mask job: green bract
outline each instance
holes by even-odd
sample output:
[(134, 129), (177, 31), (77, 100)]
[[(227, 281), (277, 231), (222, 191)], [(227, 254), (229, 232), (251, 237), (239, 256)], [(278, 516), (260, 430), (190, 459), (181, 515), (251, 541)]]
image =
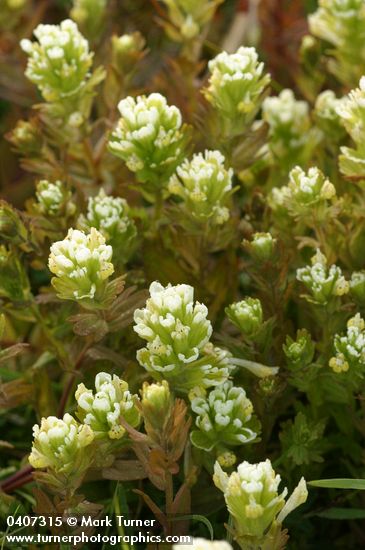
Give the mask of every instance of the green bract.
[(205, 151), (204, 154), (199, 153), (194, 156), (191, 161), (186, 159), (176, 170), (176, 174), (172, 176), (169, 182), (168, 189), (172, 194), (181, 197), (183, 201), (183, 207), (186, 214), (201, 222), (210, 220), (213, 225), (220, 225), (227, 221), (229, 217), (229, 209), (227, 206), (228, 200), (232, 193), (232, 182), (233, 170), (224, 168), (225, 157), (218, 151)]
[(93, 442), (94, 434), (91, 428), (86, 425), (79, 425), (71, 415), (66, 413), (62, 419), (52, 416), (42, 419), (40, 426), (36, 424), (33, 428), (33, 433), (34, 439), (32, 451), (29, 457), (29, 461), (33, 468), (46, 468), (58, 473), (70, 474), (71, 473), (79, 473), (89, 465), (90, 461), (90, 451), (86, 448)]
[(15, 252), (3, 245), (0, 245), (0, 270), (1, 274), (0, 283), (0, 297), (7, 298), (16, 302), (28, 301), (30, 297), (30, 290), (28, 278), (20, 261)]
[(65, 20), (59, 25), (40, 25), (35, 29), (34, 34), (38, 42), (32, 42), (26, 39), (21, 41), (21, 47), (29, 56), (26, 75), (33, 83), (37, 85), (46, 101), (57, 101), (77, 93), (85, 83), (91, 67), (93, 54), (89, 52), (89, 46), (87, 41), (79, 32), (76, 24), (70, 20)]
[(115, 270), (111, 262), (112, 254), (112, 247), (105, 244), (105, 237), (94, 228), (92, 228), (89, 234), (71, 228), (64, 240), (56, 242), (51, 246), (49, 260), (49, 270), (57, 276), (52, 278), (52, 284), (60, 298), (84, 301), (86, 303), (98, 300), (103, 294), (107, 280)]
[(270, 81), (270, 76), (264, 74), (264, 64), (259, 61), (257, 52), (254, 48), (240, 47), (234, 55), (223, 51), (208, 63), (210, 74), (209, 85), (204, 91), (205, 97), (219, 113), (222, 118), (230, 121), (232, 131), (244, 131), (244, 125), (252, 120), (261, 104), (263, 92)]
[(191, 431), (191, 440), (194, 446), (209, 451), (215, 448), (220, 452), (227, 447), (240, 445), (252, 442), (256, 439), (258, 433), (253, 430), (252, 418), (253, 408), (252, 402), (246, 397), (245, 389), (238, 387), (234, 387), (232, 382), (227, 382), (210, 391), (207, 396), (198, 397), (194, 397), (191, 402), (191, 408), (196, 415), (195, 424), (198, 429)]
[(358, 313), (347, 322), (347, 333), (343, 336), (336, 334), (334, 341), (334, 347), (336, 351), (336, 355), (330, 359), (329, 366), (337, 373), (345, 372), (349, 370), (354, 372), (359, 375), (362, 376), (365, 369), (365, 323), (359, 313)]
[(73, 7), (70, 12), (72, 18), (81, 28), (87, 32), (87, 36), (94, 38), (99, 33), (100, 27), (103, 21), (104, 13), (107, 6), (107, 0), (73, 0)]
[(248, 337), (255, 335), (263, 324), (263, 313), (260, 300), (249, 297), (244, 300), (235, 303), (226, 308), (225, 312), (226, 312), (228, 318)]
[(291, 511), (307, 500), (307, 493), (306, 484), (303, 477), (286, 504), (285, 499), (288, 492), (286, 488), (279, 494), (278, 488), (281, 480), (280, 476), (275, 474), (269, 459), (254, 465), (244, 461), (238, 467), (229, 477), (216, 461), (213, 480), (217, 487), (223, 492), (227, 507), (233, 519), (236, 534), (241, 548), (249, 548), (249, 539), (244, 537), (256, 537), (251, 542), (253, 548), (259, 548), (258, 541), (270, 527), (275, 527), (275, 523), (280, 524)]
[(184, 147), (186, 139), (185, 132), (180, 111), (177, 107), (168, 105), (165, 97), (157, 93), (153, 93), (148, 96), (140, 96), (135, 99), (131, 97), (121, 100), (118, 106), (121, 116), (118, 124), (110, 139), (109, 146), (112, 152), (123, 159), (131, 171), (136, 173), (137, 181), (148, 184), (148, 188), (157, 189), (162, 189), (184, 156)]
[(84, 384), (79, 384), (76, 391), (75, 396), (78, 405), (77, 416), (82, 422), (90, 427), (94, 433), (96, 438), (120, 439), (124, 436), (126, 431), (120, 422), (120, 417), (133, 427), (136, 427), (139, 423), (140, 418), (135, 403), (137, 396), (133, 396), (129, 391), (128, 384), (116, 375), (111, 375), (104, 372), (99, 372), (95, 378), (95, 393), (91, 390), (86, 388)]
[(208, 311), (205, 305), (194, 301), (194, 288), (185, 284), (163, 287), (159, 282), (153, 282), (150, 287), (150, 296), (144, 309), (137, 309), (134, 314), (135, 330), (139, 336), (148, 342), (146, 347), (138, 350), (137, 355), (138, 362), (157, 380), (167, 379), (172, 388), (183, 391), (187, 391), (198, 386), (208, 387), (217, 385), (226, 380), (231, 370), (229, 353), (213, 346), (209, 341), (212, 331), (211, 323), (207, 318)]
[(318, 304), (325, 305), (331, 298), (344, 295), (349, 291), (349, 284), (342, 274), (340, 267), (333, 265), (328, 268), (326, 258), (318, 249), (316, 254), (311, 259), (312, 265), (297, 270), (297, 279), (303, 283), (311, 293), (312, 296), (306, 296), (307, 300)]

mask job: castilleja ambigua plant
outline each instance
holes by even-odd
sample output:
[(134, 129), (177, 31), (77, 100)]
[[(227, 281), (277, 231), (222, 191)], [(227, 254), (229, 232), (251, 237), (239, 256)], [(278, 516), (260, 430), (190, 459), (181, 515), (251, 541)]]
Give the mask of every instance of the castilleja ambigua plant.
[(0, 523), (0, 546), (6, 548), (13, 533), (9, 517), (79, 517), (157, 520), (150, 532), (119, 525), (57, 526), (57, 534), (118, 537), (114, 543), (124, 549), (135, 545), (158, 550), (151, 536), (190, 536), (190, 541), (173, 538), (173, 550), (281, 550), (292, 548), (363, 548), (362, 524), (364, 464), (365, 376), (365, 41), (365, 2), (361, 0), (328, 0), (276, 3), (203, 0), (37, 2), (33, 0), (0, 0), (0, 124), (5, 140), (1, 145), (0, 220)]

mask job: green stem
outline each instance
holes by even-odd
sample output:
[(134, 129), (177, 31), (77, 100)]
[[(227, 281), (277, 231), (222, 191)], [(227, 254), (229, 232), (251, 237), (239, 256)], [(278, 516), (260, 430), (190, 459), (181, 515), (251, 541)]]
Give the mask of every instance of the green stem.
[[(115, 511), (115, 515), (117, 516), (121, 516), (122, 515), (121, 510), (119, 499), (119, 493), (118, 489), (119, 485), (118, 483), (113, 498), (113, 503)], [(125, 534), (124, 528), (121, 521), (120, 524), (117, 520), (117, 528), (118, 534), (121, 538), (122, 536), (122, 541), (123, 541)], [(121, 550), (130, 550), (130, 549), (129, 545), (125, 542), (121, 542)]]

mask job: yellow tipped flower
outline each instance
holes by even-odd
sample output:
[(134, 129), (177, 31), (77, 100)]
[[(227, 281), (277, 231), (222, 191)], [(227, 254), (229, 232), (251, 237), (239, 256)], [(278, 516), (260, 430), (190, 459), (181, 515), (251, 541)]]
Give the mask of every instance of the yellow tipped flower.
[(113, 274), (114, 268), (111, 262), (112, 254), (112, 247), (105, 244), (105, 237), (93, 227), (89, 234), (71, 228), (64, 240), (56, 242), (51, 246), (49, 260), (49, 270), (56, 275), (52, 280), (52, 284), (56, 290), (59, 297), (64, 299), (81, 300), (93, 300), (98, 298), (105, 289), (106, 280)]
[(33, 426), (33, 434), (34, 438), (32, 450), (29, 459), (30, 464), (35, 468), (47, 468), (57, 473), (79, 473), (89, 465), (90, 459), (90, 453), (86, 448), (94, 441), (94, 434), (90, 426), (78, 424), (72, 416), (66, 413), (62, 419), (52, 416), (42, 419), (41, 424)]

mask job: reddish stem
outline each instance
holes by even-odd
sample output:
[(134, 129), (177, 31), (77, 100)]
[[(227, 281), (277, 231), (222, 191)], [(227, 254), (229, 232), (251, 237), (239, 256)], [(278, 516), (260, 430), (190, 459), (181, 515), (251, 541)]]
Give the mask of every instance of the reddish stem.
[(32, 474), (33, 468), (29, 465), (24, 467), (14, 474), (8, 478), (3, 481), (0, 485), (1, 490), (5, 492), (10, 492), (16, 488), (25, 484), (32, 480)]

